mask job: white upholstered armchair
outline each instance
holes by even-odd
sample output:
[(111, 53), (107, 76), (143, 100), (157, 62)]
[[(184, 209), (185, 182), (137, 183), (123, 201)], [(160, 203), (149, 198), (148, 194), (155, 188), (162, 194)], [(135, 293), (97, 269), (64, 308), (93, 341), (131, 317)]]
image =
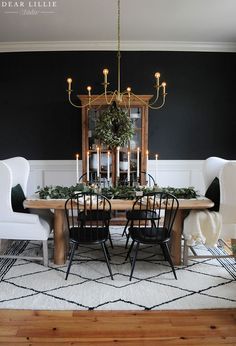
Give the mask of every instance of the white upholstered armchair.
[[(205, 246), (212, 247), (219, 244), (226, 246), (229, 244), (223, 240), (228, 240), (232, 238), (236, 238), (236, 164), (218, 157), (211, 157), (206, 159), (203, 165), (203, 174), (206, 191), (206, 196), (214, 201), (215, 205), (211, 211), (191, 211), (184, 221), (184, 241), (183, 260), (184, 264), (188, 264), (188, 259), (200, 257), (207, 258), (232, 257), (232, 255), (214, 255), (216, 256), (207, 255), (199, 256), (195, 251), (194, 247), (199, 241), (207, 245)], [(195, 243), (192, 239), (196, 239)]]
[[(27, 183), (30, 169), (28, 161), (21, 157), (15, 157), (7, 160), (0, 161), (0, 239), (17, 240), (38, 240), (43, 242), (43, 257), (33, 257), (34, 259), (43, 260), (44, 265), (48, 266), (48, 251), (47, 242), (50, 231), (50, 224), (38, 215), (29, 213), (26, 209), (25, 211), (22, 205), (22, 196), (26, 195)], [(17, 257), (7, 254), (5, 255), (1, 254), (0, 257), (15, 258)], [(13, 196), (13, 190), (15, 190), (16, 196)], [(32, 257), (21, 257), (23, 258), (32, 259)]]

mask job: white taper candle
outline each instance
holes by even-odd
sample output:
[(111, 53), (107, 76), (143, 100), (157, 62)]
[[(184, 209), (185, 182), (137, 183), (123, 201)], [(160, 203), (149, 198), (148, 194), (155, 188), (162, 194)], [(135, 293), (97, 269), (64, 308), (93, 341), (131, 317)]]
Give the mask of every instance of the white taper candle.
[(79, 181), (79, 154), (76, 154), (76, 183), (80, 182)]
[(109, 183), (110, 179), (110, 151), (108, 151), (107, 154), (107, 180)]
[(137, 179), (138, 179), (140, 175), (139, 172), (139, 159), (140, 161), (139, 156), (140, 152), (140, 148), (138, 146), (137, 151)]
[(127, 180), (129, 184), (130, 181), (130, 153), (128, 150), (128, 165)]
[(148, 174), (148, 165), (149, 153), (147, 149), (146, 154), (146, 180), (147, 184), (149, 179), (147, 178), (149, 177)]
[(155, 181), (157, 184), (157, 178), (158, 164), (158, 154), (155, 154)]
[(87, 182), (91, 181), (90, 180), (89, 171), (89, 154), (90, 154), (88, 150), (87, 152)]
[(99, 146), (97, 146), (97, 180), (99, 178), (100, 174), (100, 156), (99, 155), (100, 151), (99, 150)]
[(117, 158), (116, 163), (116, 167), (117, 165), (116, 169), (117, 167), (116, 172), (117, 178), (121, 177), (120, 176), (120, 170), (119, 166), (120, 156), (120, 149), (121, 148), (117, 147), (117, 155), (116, 160)]

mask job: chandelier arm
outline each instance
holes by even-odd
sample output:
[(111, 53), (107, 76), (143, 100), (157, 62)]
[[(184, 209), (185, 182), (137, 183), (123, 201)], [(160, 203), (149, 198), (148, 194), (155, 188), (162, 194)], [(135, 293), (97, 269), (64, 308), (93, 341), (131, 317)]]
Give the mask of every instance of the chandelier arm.
[(141, 98), (137, 95), (131, 92), (131, 96), (135, 98), (140, 101), (143, 105), (148, 106), (148, 103)]
[(153, 102), (149, 103), (150, 106), (154, 105), (158, 100), (160, 96), (159, 89), (159, 87), (157, 87), (156, 90), (156, 96)]
[[(104, 93), (106, 102), (108, 105), (111, 105), (114, 100), (116, 99), (117, 91), (111, 92), (113, 91), (108, 91)], [(112, 95), (110, 101), (108, 100), (107, 95)]]
[[(76, 105), (76, 104), (72, 102), (71, 97), (71, 92), (69, 92), (68, 95), (68, 99), (70, 104), (74, 107), (80, 109), (84, 108), (84, 106), (78, 105)], [(89, 104), (86, 104), (87, 107)]]
[[(101, 98), (106, 94), (104, 93), (101, 94), (94, 98), (91, 98), (91, 100), (90, 104), (92, 105), (93, 103)], [(89, 106), (87, 105), (89, 104), (82, 106), (84, 107)]]
[(76, 105), (71, 99), (71, 92), (68, 93), (68, 98), (71, 105), (79, 109), (86, 108), (86, 107), (90, 107), (95, 102), (104, 96), (105, 96), (105, 93), (103, 93), (94, 98), (93, 99), (91, 95), (91, 99), (89, 96), (89, 101), (85, 104), (81, 106), (82, 105)]
[(151, 109), (157, 110), (163, 107), (165, 103), (165, 96), (168, 94), (164, 94), (163, 96), (163, 100), (161, 104), (162, 105), (157, 106), (153, 106), (148, 104), (148, 107)]
[(163, 107), (165, 103), (165, 97), (167, 94), (166, 92), (163, 96), (163, 100), (161, 104), (162, 105), (157, 106), (153, 106), (153, 102), (152, 104), (149, 104), (149, 103), (145, 101), (137, 95), (133, 93), (131, 93), (132, 96), (141, 102), (142, 102), (142, 104), (150, 108), (151, 109), (159, 109)]

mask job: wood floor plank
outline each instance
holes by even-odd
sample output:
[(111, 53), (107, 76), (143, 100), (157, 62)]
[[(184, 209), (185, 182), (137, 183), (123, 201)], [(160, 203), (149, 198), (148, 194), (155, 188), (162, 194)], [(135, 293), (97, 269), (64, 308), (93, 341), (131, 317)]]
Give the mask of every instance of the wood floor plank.
[(236, 346), (236, 309), (222, 309), (218, 310), (195, 310), (173, 311), (127, 311), (44, 311), (22, 310), (0, 310), (0, 345), (9, 346), (37, 346), (41, 345), (46, 346), (53, 346), (78, 345), (82, 346), (97, 345), (95, 346), (121, 344), (126, 346), (143, 345), (166, 345), (176, 346), (180, 345), (195, 346), (203, 346), (232, 345)]

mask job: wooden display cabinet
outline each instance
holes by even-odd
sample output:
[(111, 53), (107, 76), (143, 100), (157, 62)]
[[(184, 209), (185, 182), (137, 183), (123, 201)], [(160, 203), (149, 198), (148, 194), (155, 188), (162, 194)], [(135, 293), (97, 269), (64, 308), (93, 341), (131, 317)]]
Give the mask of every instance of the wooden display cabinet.
[[(98, 97), (98, 95), (93, 95), (91, 99), (97, 99), (93, 102), (93, 106), (90, 110), (88, 106), (82, 108), (82, 153), (84, 181), (97, 181), (97, 147), (99, 147), (100, 159), (100, 165), (99, 170), (100, 174), (99, 181), (104, 182), (104, 186), (112, 185), (114, 186), (118, 183), (127, 184), (127, 176), (128, 150), (130, 153), (130, 183), (137, 182), (137, 157), (138, 147), (140, 152), (139, 157), (140, 172), (146, 172), (146, 153), (148, 149), (148, 108), (141, 100), (148, 102), (153, 95), (139, 95), (140, 101), (135, 98), (131, 98), (130, 103), (130, 116), (134, 129), (134, 135), (126, 147), (121, 147), (119, 165), (120, 178), (117, 178), (117, 149), (112, 150), (98, 140), (94, 136), (94, 131), (96, 123), (96, 120), (100, 113), (109, 107), (106, 103), (104, 97)], [(78, 95), (82, 105), (88, 104), (88, 95)], [(145, 174), (140, 174), (139, 183), (145, 184), (146, 180)], [(87, 154), (89, 151), (89, 180), (86, 176), (87, 170)], [(110, 174), (108, 178), (108, 150), (110, 153), (110, 164), (109, 168)], [(123, 103), (119, 104), (119, 107), (124, 107), (127, 102), (126, 98)]]

